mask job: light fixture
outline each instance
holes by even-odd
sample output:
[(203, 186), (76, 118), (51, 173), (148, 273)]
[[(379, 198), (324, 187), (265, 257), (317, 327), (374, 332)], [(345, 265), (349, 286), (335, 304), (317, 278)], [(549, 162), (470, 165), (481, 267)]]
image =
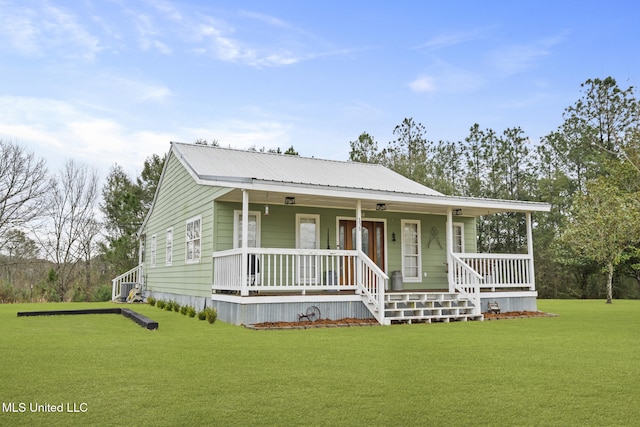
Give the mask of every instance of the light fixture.
[(267, 216), (269, 216), (269, 205), (265, 205), (264, 211), (264, 215)]
[(452, 211), (453, 215), (460, 216), (458, 215), (462, 215), (462, 209), (455, 209)]
[(378, 203), (376, 206), (376, 210), (379, 211), (385, 211), (387, 207), (386, 208), (386, 204), (382, 203)]
[(285, 205), (294, 205), (295, 203), (295, 197), (285, 197)]
[(396, 233), (394, 232), (392, 232), (392, 242), (395, 242), (396, 240)]

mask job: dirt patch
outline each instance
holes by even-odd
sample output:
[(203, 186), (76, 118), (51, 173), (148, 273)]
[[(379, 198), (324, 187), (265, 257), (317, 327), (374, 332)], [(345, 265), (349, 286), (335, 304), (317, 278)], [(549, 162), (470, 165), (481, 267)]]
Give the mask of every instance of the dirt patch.
[(495, 313), (484, 313), (484, 319), (487, 320), (513, 319), (518, 318), (546, 317), (554, 317), (558, 315), (554, 314), (537, 311), (511, 311), (513, 312)]
[[(260, 330), (267, 329), (306, 329), (328, 327), (374, 326), (379, 325), (376, 319), (366, 319), (344, 318), (335, 320), (325, 319), (320, 319), (316, 321), (282, 322), (266, 322), (250, 325), (243, 325), (248, 328)], [(496, 314), (492, 313), (484, 313), (484, 319), (487, 320), (513, 319), (520, 318), (545, 317), (552, 317), (558, 315), (536, 311), (515, 311)]]

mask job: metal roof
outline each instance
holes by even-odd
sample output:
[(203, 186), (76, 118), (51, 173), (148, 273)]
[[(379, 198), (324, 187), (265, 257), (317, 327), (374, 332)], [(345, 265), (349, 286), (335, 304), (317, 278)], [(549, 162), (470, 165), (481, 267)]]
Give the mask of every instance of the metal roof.
[(380, 165), (319, 159), (285, 155), (172, 142), (172, 151), (198, 184), (225, 187), (230, 190), (220, 200), (240, 201), (242, 189), (252, 190), (251, 199), (253, 203), (273, 204), (275, 195), (295, 195), (297, 205), (343, 208), (353, 207), (353, 200), (361, 200), (363, 209), (375, 210), (378, 203), (384, 203), (389, 210), (424, 213), (445, 214), (448, 209), (463, 210), (463, 215), (476, 216), (499, 212), (548, 212), (552, 206), (548, 203), (453, 196), (445, 195), (411, 180)]
[(172, 146), (175, 153), (192, 174), (204, 182), (250, 183), (254, 182), (340, 188), (347, 190), (359, 190), (433, 196), (443, 194), (424, 186), (380, 165), (352, 162), (325, 160), (279, 154), (256, 152), (173, 142)]

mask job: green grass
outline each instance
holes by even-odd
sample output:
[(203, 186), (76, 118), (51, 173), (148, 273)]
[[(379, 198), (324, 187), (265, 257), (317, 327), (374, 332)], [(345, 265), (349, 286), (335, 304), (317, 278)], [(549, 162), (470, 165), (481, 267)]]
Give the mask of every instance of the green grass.
[[(158, 331), (148, 331), (120, 315), (96, 315), (17, 318), (17, 311), (107, 306), (111, 304), (44, 304), (0, 305), (0, 402), (25, 402), (26, 413), (0, 413), (0, 425), (273, 425), (284, 426), (307, 425), (443, 425), (452, 426), (505, 425), (557, 426), (578, 425), (629, 425), (640, 421), (640, 301), (616, 301), (610, 306), (601, 301), (540, 301), (539, 309), (561, 315), (557, 317), (494, 321), (296, 330), (253, 331), (220, 322), (213, 324), (140, 304), (133, 309), (159, 322)], [(86, 403), (86, 413), (29, 413), (28, 406), (31, 402), (72, 405)]]

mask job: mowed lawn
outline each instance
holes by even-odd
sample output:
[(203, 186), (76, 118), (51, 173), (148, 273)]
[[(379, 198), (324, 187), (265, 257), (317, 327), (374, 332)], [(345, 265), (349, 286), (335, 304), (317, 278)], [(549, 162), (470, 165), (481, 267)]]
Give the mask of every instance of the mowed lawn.
[[(159, 330), (149, 332), (120, 315), (17, 317), (17, 311), (114, 306), (110, 304), (48, 304), (0, 305), (0, 398), (4, 412), (0, 413), (0, 425), (175, 425), (380, 426), (445, 425), (450, 426), (549, 425), (638, 425), (640, 421), (640, 301), (616, 301), (610, 306), (601, 301), (540, 301), (539, 310), (560, 314), (556, 317), (494, 321), (292, 330), (255, 331), (219, 322), (213, 324), (145, 305), (134, 305), (135, 310), (159, 322)], [(30, 412), (35, 405), (63, 406), (64, 412)], [(16, 411), (23, 405), (25, 412), (7, 412), (12, 402)]]

